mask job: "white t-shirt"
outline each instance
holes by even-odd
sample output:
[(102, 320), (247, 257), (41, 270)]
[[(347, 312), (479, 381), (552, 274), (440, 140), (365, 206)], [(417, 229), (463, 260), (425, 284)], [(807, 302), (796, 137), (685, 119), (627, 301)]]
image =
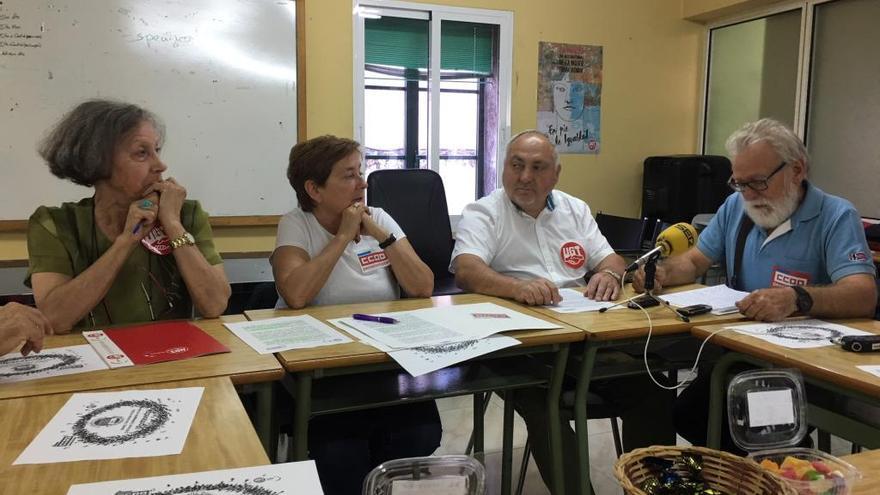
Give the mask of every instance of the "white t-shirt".
[(454, 260), (458, 255), (469, 254), (477, 256), (496, 272), (520, 279), (546, 278), (559, 287), (585, 285), (584, 275), (614, 251), (600, 232), (587, 204), (579, 199), (560, 191), (552, 191), (547, 205), (535, 219), (515, 206), (502, 188), (491, 194), (465, 207), (456, 230), (456, 242), (449, 271), (453, 271)]
[[(321, 305), (395, 300), (400, 297), (398, 285), (384, 251), (377, 246), (382, 241), (363, 234), (359, 243), (349, 243), (324, 285), (310, 304)], [(275, 249), (282, 246), (296, 246), (306, 251), (310, 258), (316, 257), (332, 239), (334, 235), (327, 231), (317, 220), (312, 213), (296, 208), (283, 216), (279, 222)], [(370, 208), (371, 215), (376, 223), (400, 240), (406, 236), (396, 222), (380, 208)], [(280, 295), (275, 308), (288, 308), (287, 304)]]

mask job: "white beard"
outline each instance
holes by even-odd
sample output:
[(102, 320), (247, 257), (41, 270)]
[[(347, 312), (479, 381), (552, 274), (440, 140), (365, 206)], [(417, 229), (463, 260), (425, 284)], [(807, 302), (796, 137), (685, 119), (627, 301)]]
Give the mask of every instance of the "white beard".
[(790, 218), (793, 213), (797, 210), (800, 202), (799, 194), (800, 186), (795, 184), (791, 184), (786, 188), (785, 195), (775, 203), (770, 202), (766, 199), (744, 200), (744, 207), (746, 212), (755, 224), (767, 230), (772, 230)]

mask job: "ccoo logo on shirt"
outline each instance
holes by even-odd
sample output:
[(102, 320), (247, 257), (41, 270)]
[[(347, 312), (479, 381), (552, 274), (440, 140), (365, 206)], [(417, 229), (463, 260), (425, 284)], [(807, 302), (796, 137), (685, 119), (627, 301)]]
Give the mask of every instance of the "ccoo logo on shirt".
[(579, 243), (569, 241), (562, 245), (560, 252), (561, 259), (565, 265), (571, 268), (576, 269), (583, 267), (586, 260), (586, 256), (584, 248)]

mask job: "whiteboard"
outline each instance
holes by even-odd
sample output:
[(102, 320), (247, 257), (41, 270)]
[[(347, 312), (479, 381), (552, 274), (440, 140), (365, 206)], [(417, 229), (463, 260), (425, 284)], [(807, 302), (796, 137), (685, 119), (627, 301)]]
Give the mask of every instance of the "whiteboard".
[(189, 198), (198, 199), (212, 216), (283, 214), (295, 205), (295, 195), (286, 179), (287, 156), (296, 139), (296, 58), (295, 3), (289, 0), (1, 0), (0, 5), (0, 169), (0, 220), (25, 220), (40, 205), (54, 205), (92, 195), (92, 190), (53, 177), (36, 151), (37, 144), (58, 119), (80, 101), (97, 97), (123, 100), (143, 106), (157, 114), (166, 126), (166, 141), (161, 156), (169, 168), (167, 173), (187, 188)]

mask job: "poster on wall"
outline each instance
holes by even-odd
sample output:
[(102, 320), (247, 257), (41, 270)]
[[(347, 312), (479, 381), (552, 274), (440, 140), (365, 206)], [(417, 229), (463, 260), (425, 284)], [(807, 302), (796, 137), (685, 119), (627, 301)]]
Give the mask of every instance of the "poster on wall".
[(600, 117), (602, 78), (602, 46), (539, 42), (539, 53), (537, 107), (537, 129), (548, 135), (559, 153), (598, 154), (600, 150)]

